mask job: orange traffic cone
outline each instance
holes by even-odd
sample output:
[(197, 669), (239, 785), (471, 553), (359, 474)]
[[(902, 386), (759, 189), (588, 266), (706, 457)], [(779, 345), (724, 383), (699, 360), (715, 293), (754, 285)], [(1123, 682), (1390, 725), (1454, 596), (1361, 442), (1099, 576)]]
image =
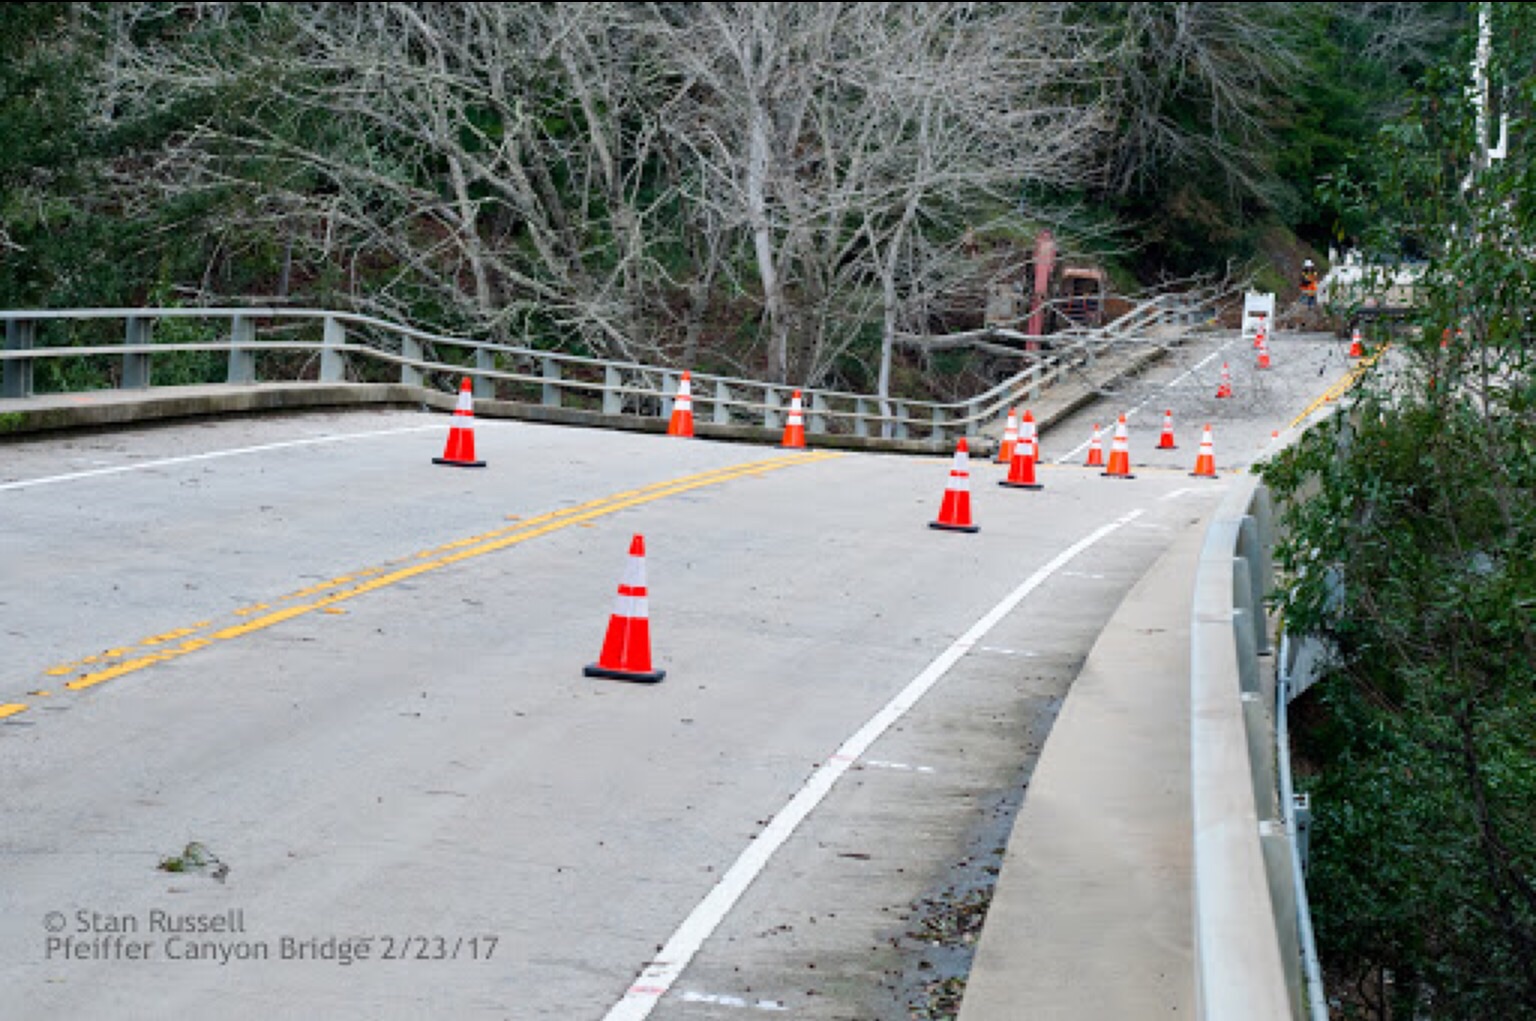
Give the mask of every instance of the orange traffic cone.
[(1107, 477), (1135, 478), (1130, 469), (1126, 418), (1123, 413), (1119, 418), (1113, 439), (1107, 469), (1101, 474)]
[(677, 393), (674, 396), (674, 403), (667, 431), (669, 436), (694, 437), (694, 430), (691, 395), (691, 375), (686, 370), (682, 376)]
[(1221, 383), (1215, 396), (1219, 399), (1222, 398), (1231, 398), (1233, 394), (1230, 382), (1230, 373), (1228, 364), (1224, 361), (1221, 372)]
[(1352, 336), (1351, 345), (1348, 352), (1348, 357), (1353, 358), (1363, 357), (1365, 354), (1360, 330), (1356, 327), (1352, 332)]
[(443, 456), (432, 459), (435, 464), (464, 467), (484, 467), (486, 462), (476, 459), (475, 454), (471, 380), (466, 376), (462, 382)]
[(1217, 478), (1214, 461), (1212, 430), (1208, 422), (1204, 429), (1194, 469), (1190, 474), (1196, 477)]
[(1039, 489), (1044, 487), (1036, 481), (1035, 469), (1037, 460), (1037, 448), (1035, 438), (1035, 427), (1032, 417), (1027, 415), (1011, 460), (1009, 475), (999, 485), (1012, 488)]
[(1021, 439), (1027, 430), (1034, 459), (1037, 463), (1041, 460), (1039, 437), (1031, 410), (1026, 409), (1020, 421), (1020, 433)]
[(802, 449), (806, 447), (805, 440), (802, 398), (801, 391), (795, 390), (792, 396), (791, 405), (780, 446), (784, 448)]
[(1173, 433), (1172, 411), (1166, 409), (1162, 432), (1156, 449), (1177, 449)]
[(1262, 369), (1267, 369), (1271, 367), (1269, 351), (1265, 334), (1261, 331), (1258, 336), (1258, 349), (1257, 368)]
[(1016, 409), (1010, 409), (1007, 416), (1003, 436), (996, 460), (997, 464), (1011, 464), (1018, 437), (1018, 423), (1016, 415)]
[(972, 522), (969, 486), (969, 459), (967, 442), (963, 436), (958, 441), (938, 520), (929, 523), (929, 528), (976, 533), (980, 528)]
[(1087, 457), (1084, 463), (1084, 467), (1104, 467), (1105, 463), (1101, 436), (1100, 425), (1095, 423)]
[(643, 536), (636, 534), (632, 540), (623, 576), (619, 585), (614, 607), (598, 662), (584, 667), (585, 676), (649, 683), (659, 682), (665, 675), (665, 670), (653, 669), (651, 657)]

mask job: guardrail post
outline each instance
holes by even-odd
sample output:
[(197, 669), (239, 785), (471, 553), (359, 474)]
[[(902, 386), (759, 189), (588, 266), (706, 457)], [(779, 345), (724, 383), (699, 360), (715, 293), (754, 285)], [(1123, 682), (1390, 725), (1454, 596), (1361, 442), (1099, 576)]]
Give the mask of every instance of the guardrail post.
[(320, 373), (320, 381), (327, 383), (336, 383), (343, 382), (345, 377), (345, 354), (341, 349), (346, 340), (345, 325), (334, 316), (328, 316), (323, 321), (322, 347)]
[[(151, 374), (150, 355), (146, 353), (126, 352), (123, 357), (121, 389), (144, 389), (150, 386)], [(135, 316), (126, 318), (124, 342), (127, 347), (146, 345), (151, 342), (152, 320)]]
[(827, 434), (829, 430), (827, 417), (828, 405), (824, 398), (819, 393), (813, 393), (810, 398), (810, 412), (807, 418), (806, 425), (809, 432), (813, 434)]
[(931, 438), (935, 446), (942, 448), (947, 443), (946, 412), (941, 407), (934, 407), (931, 412)]
[(546, 355), (541, 358), (542, 368), (542, 377), (547, 381), (542, 384), (541, 401), (544, 407), (560, 408), (563, 403), (563, 388), (557, 384), (563, 377), (561, 364), (558, 360), (551, 356)]
[(854, 435), (858, 437), (868, 437), (870, 433), (868, 421), (869, 407), (868, 401), (863, 398), (857, 398), (855, 402)]
[(730, 391), (725, 382), (717, 380), (714, 386), (714, 406), (712, 410), (712, 423), (723, 425), (730, 423), (730, 410), (729, 403), (731, 399)]
[(250, 384), (256, 382), (255, 352), (248, 347), (255, 342), (255, 324), (249, 317), (238, 315), (232, 319), (227, 377), (228, 384)]
[(1029, 368), (1029, 385), (1027, 391), (1029, 399), (1033, 401), (1040, 399), (1041, 389), (1041, 380), (1043, 373), (1042, 364), (1037, 362)]
[[(33, 396), (33, 362), (29, 359), (0, 361), (0, 398), (21, 398)], [(22, 320), (7, 320), (5, 346), (7, 351), (29, 350), (35, 345), (36, 321)]]
[(621, 415), (623, 411), (624, 396), (621, 390), (622, 384), (622, 376), (616, 368), (610, 365), (604, 367), (604, 388), (602, 400), (602, 413), (606, 415)]
[(491, 400), (495, 398), (495, 380), (487, 374), (495, 369), (494, 352), (484, 347), (475, 347), (475, 366), (477, 371), (472, 378), (472, 392), (475, 400)]
[(423, 350), (419, 341), (409, 336), (401, 336), (401, 353), (403, 360), (400, 369), (400, 382), (405, 385), (419, 387), (424, 386), (424, 374), (418, 363), (423, 359)]
[(890, 438), (903, 439), (909, 439), (909, 430), (908, 426), (909, 416), (909, 410), (907, 404), (903, 402), (897, 402), (894, 404), (896, 416), (890, 427)]
[[(1266, 597), (1274, 589), (1274, 572), (1272, 551), (1274, 540), (1274, 515), (1272, 498), (1267, 487), (1261, 484), (1258, 488), (1251, 509), (1251, 519), (1254, 524), (1253, 548), (1250, 560), (1254, 568), (1255, 601), (1261, 621), (1265, 616)], [(1261, 655), (1267, 655), (1274, 651), (1267, 627), (1262, 627), (1258, 636), (1257, 648)]]
[(1270, 581), (1266, 578), (1268, 562), (1267, 550), (1261, 541), (1263, 530), (1259, 521), (1252, 513), (1240, 520), (1236, 552), (1246, 562), (1250, 594), (1248, 598), (1253, 618), (1253, 644), (1256, 655), (1267, 655), (1272, 652), (1265, 609), (1265, 598)]
[(1309, 868), (1310, 836), (1312, 824), (1312, 813), (1310, 805), (1310, 792), (1294, 792), (1290, 816), (1293, 827), (1293, 836), (1303, 873)]
[(1275, 919), (1278, 940), (1286, 952), (1281, 954), (1287, 987), (1291, 994), (1291, 1001), (1297, 1017), (1306, 1017), (1306, 1012), (1301, 1007), (1306, 1001), (1298, 925), (1298, 892), (1291, 880), (1291, 835), (1282, 819), (1260, 820), (1260, 839), (1272, 898), (1276, 906)]
[(1251, 571), (1249, 561), (1241, 555), (1235, 555), (1232, 559), (1233, 609), (1234, 639), (1236, 643), (1238, 672), (1241, 691), (1259, 693), (1260, 689), (1256, 642), (1257, 622), (1252, 599)]
[(662, 377), (662, 383), (661, 418), (669, 423), (675, 404), (675, 396), (680, 388), (680, 379), (669, 373), (664, 373)]
[(763, 423), (765, 428), (772, 430), (780, 429), (782, 425), (778, 410), (782, 405), (782, 400), (777, 390), (772, 387), (766, 387), (764, 391), (764, 402), (765, 406)]
[(980, 402), (974, 400), (966, 404), (966, 420), (964, 428), (965, 435), (969, 438), (974, 438), (979, 435), (979, 424), (981, 411)]

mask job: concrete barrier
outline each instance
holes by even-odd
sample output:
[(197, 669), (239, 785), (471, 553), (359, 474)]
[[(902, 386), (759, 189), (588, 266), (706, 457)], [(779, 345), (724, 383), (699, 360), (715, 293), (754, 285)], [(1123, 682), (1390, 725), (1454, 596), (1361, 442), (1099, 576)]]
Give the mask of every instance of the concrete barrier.
[(1288, 812), (1282, 812), (1276, 763), (1277, 686), (1264, 598), (1273, 585), (1269, 554), (1273, 524), (1268, 494), (1256, 476), (1239, 477), (1210, 518), (1183, 533), (1124, 598), (1095, 643), (1049, 736), (1014, 827), (968, 980), (959, 1021), (1097, 1021), (1102, 1018), (1192, 1017), (1209, 1021), (1289, 1021), (1309, 1016), (1297, 915), (1305, 918)]

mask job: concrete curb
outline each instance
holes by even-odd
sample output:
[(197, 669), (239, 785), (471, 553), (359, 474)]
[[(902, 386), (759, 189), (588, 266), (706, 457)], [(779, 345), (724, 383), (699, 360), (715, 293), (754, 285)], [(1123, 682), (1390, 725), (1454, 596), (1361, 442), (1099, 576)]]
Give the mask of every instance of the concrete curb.
[(1124, 598), (1092, 648), (1047, 739), (1011, 836), (962, 1002), (959, 1021), (1033, 1021), (1194, 1016), (1192, 811), (1189, 763), (1190, 701), (1190, 613), (1194, 574), (1209, 521), (1203, 520), (1185, 530)]
[(88, 429), (194, 417), (308, 409), (375, 406), (421, 406), (423, 402), (419, 388), (395, 384), (272, 383), (246, 386), (220, 385), (157, 388), (144, 390), (104, 390), (0, 400), (0, 437), (72, 429)]

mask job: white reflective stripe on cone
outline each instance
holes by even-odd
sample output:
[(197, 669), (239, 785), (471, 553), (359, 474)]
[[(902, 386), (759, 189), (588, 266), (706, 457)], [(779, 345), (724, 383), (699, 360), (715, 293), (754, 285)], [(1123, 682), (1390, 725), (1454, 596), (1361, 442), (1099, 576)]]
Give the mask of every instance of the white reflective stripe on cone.
[(648, 602), (645, 596), (620, 595), (615, 598), (613, 616), (631, 619), (648, 619)]

